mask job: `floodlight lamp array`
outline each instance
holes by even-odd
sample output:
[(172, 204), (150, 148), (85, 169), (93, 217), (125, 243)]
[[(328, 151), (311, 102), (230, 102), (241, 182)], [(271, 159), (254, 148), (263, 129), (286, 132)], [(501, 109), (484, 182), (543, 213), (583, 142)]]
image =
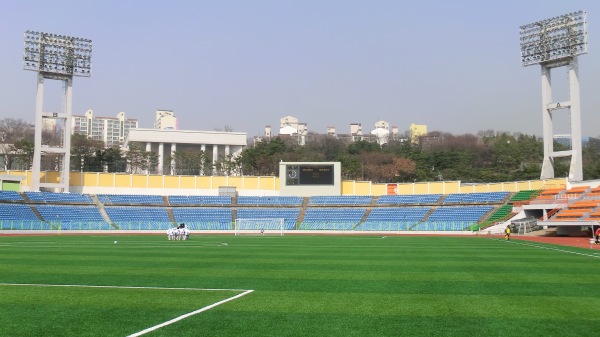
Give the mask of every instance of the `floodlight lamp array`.
[(566, 60), (582, 54), (587, 54), (587, 47), (586, 12), (579, 11), (525, 25), (520, 27), (521, 65), (526, 66), (537, 64), (551, 65), (560, 65)]
[(29, 70), (53, 74), (67, 75), (89, 77), (91, 74), (92, 40), (61, 35), (30, 31), (25, 31), (25, 42), (23, 62), (25, 70)]

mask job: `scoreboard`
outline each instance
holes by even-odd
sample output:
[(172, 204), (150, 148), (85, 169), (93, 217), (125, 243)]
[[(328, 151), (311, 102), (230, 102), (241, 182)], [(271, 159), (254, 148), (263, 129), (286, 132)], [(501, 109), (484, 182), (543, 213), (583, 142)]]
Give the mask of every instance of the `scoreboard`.
[(285, 162), (281, 161), (279, 164), (279, 195), (286, 196), (334, 196), (341, 195), (342, 190), (341, 173), (341, 162)]
[(290, 186), (309, 185), (334, 185), (334, 165), (305, 165), (288, 165), (287, 170), (286, 185)]

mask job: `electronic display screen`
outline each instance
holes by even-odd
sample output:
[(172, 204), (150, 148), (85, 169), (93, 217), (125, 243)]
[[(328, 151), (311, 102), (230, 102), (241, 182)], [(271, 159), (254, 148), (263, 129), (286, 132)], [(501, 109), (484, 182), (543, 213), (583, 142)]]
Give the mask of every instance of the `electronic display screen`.
[(287, 174), (286, 181), (286, 185), (334, 185), (334, 170), (333, 165), (289, 165), (286, 170)]

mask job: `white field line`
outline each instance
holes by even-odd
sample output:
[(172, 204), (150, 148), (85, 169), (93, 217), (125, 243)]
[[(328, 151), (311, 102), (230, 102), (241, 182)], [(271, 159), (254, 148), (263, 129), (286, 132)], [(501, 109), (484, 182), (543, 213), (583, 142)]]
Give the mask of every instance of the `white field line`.
[[(584, 256), (596, 258), (600, 258), (600, 255), (596, 254), (589, 254), (576, 252), (557, 248), (549, 247), (542, 246), (529, 243), (523, 240), (518, 240), (516, 241), (512, 240), (509, 242), (516, 244), (542, 249), (544, 249), (567, 253)], [(504, 241), (504, 239), (493, 239), (495, 240), (499, 240)]]
[(224, 291), (247, 292), (251, 292), (254, 290), (240, 289), (216, 288), (200, 288), (166, 287), (137, 286), (121, 286), (99, 285), (85, 285), (63, 284), (39, 284), (17, 283), (0, 283), (0, 286), (27, 286), (50, 287), (68, 287), (91, 288), (104, 288), (127, 289), (143, 289), (166, 290), (181, 290), (204, 291)]
[(173, 319), (165, 322), (146, 329), (130, 335), (126, 337), (133, 337), (140, 336), (158, 329), (176, 322), (184, 319), (191, 316), (211, 309), (215, 307), (230, 301), (242, 297), (254, 291), (252, 290), (249, 290), (237, 295), (215, 303), (210, 305), (180, 316)]
[(68, 287), (91, 288), (104, 288), (127, 289), (142, 289), (165, 290), (181, 290), (204, 291), (241, 291), (242, 293), (225, 299), (194, 311), (190, 312), (167, 321), (127, 336), (128, 337), (133, 337), (140, 336), (189, 317), (211, 309), (215, 307), (246, 295), (253, 292), (255, 290), (233, 289), (222, 289), (200, 288), (188, 288), (166, 287), (155, 287), (133, 286), (114, 286), (92, 285), (70, 285), (66, 284), (62, 285), (58, 284), (30, 284), (8, 283), (0, 283), (0, 286), (26, 286), (49, 287)]

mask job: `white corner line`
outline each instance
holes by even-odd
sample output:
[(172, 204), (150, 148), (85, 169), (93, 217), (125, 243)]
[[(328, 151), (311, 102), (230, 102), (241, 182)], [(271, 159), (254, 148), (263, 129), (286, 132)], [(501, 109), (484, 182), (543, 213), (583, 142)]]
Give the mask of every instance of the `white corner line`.
[(125, 289), (141, 289), (164, 290), (181, 290), (204, 291), (237, 291), (242, 293), (199, 309), (177, 317), (168, 321), (162, 323), (148, 328), (133, 334), (126, 336), (129, 337), (133, 337), (140, 336), (163, 327), (174, 323), (189, 317), (208, 310), (225, 303), (241, 297), (253, 292), (254, 290), (237, 289), (209, 288), (188, 288), (166, 287), (127, 286), (94, 285), (55, 284), (40, 284), (18, 283), (0, 283), (0, 286), (26, 286), (49, 287), (68, 287), (91, 288), (102, 288)]
[(237, 295), (215, 303), (210, 305), (188, 313), (175, 318), (165, 322), (148, 328), (133, 334), (126, 336), (129, 337), (133, 337), (140, 336), (158, 329), (197, 314), (211, 309), (215, 307), (235, 299), (239, 298), (248, 294), (255, 290), (249, 290)]

